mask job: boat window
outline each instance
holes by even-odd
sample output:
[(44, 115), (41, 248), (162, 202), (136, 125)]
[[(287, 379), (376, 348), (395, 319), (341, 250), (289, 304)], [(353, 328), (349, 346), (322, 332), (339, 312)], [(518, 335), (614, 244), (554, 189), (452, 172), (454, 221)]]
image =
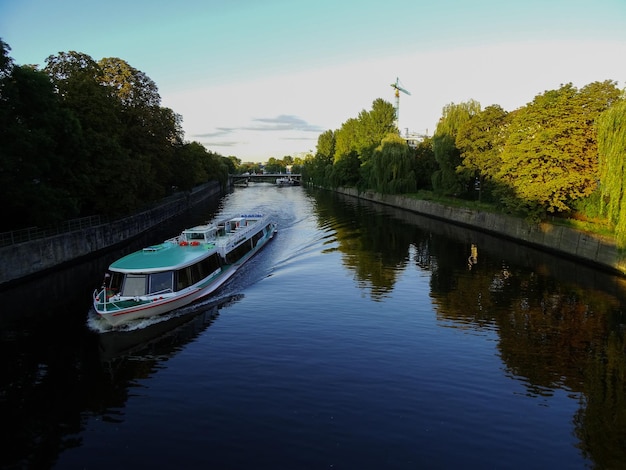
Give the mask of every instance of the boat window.
[(146, 294), (146, 275), (140, 274), (139, 275), (133, 274), (127, 274), (124, 282), (122, 296), (137, 296)]
[(156, 293), (171, 292), (173, 288), (173, 272), (169, 271), (169, 272), (154, 273), (150, 275), (149, 280), (149, 293)]
[(190, 286), (191, 285), (191, 281), (190, 281), (188, 268), (180, 269), (177, 273), (177, 286), (176, 290), (178, 291)]
[(117, 272), (113, 272), (110, 278), (109, 287), (113, 293), (118, 293), (120, 290), (124, 276), (122, 273)]
[(216, 253), (201, 262), (202, 266), (203, 273), (203, 277), (206, 277), (215, 272), (221, 266), (220, 259), (219, 255)]
[(195, 264), (182, 269), (176, 272), (177, 279), (176, 286), (176, 290), (179, 291), (200, 281), (212, 274), (221, 267), (220, 257), (216, 252), (209, 257)]
[(243, 257), (253, 248), (252, 240), (247, 240), (236, 248), (226, 254), (226, 263), (232, 264), (238, 261)]
[(190, 240), (204, 240), (204, 233), (187, 233), (187, 239)]
[(202, 272), (199, 264), (198, 263), (189, 267), (191, 280), (192, 284), (194, 284), (202, 280)]
[(255, 247), (260, 239), (263, 237), (264, 233), (265, 232), (261, 231), (257, 233), (252, 237), (253, 245)]

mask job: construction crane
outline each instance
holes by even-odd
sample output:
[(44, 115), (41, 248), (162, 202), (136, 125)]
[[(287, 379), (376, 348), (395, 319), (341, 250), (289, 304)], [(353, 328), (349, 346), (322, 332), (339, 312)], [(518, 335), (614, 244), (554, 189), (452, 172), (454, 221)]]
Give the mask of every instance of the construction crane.
[(401, 88), (399, 78), (396, 78), (396, 82), (390, 85), (391, 87), (395, 89), (395, 123), (397, 128), (399, 129), (399, 109), (400, 91), (408, 95), (411, 95), (411, 93), (402, 87)]

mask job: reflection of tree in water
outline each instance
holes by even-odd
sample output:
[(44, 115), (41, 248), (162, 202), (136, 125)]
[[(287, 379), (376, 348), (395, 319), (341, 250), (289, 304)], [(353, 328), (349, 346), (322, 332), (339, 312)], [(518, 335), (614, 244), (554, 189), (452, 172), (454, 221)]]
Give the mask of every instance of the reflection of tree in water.
[(319, 195), (317, 212), (323, 211), (323, 218), (332, 218), (332, 228), (335, 232), (338, 248), (343, 254), (344, 264), (353, 271), (360, 288), (370, 288), (372, 300), (382, 300), (392, 291), (398, 276), (407, 265), (410, 245), (415, 242), (417, 233), (424, 234), (416, 227), (375, 212), (370, 204), (359, 204), (358, 199), (351, 204), (344, 201), (338, 203), (333, 199)]
[(530, 269), (504, 264), (499, 260), (491, 260), (481, 252), (481, 261), (470, 270), (460, 262), (462, 251), (433, 243), (433, 252), (438, 262), (433, 274), (431, 289), (438, 317), (454, 324), (464, 327), (495, 329), (499, 335), (499, 350), (509, 373), (516, 378), (523, 378), (529, 396), (551, 396), (556, 388), (567, 390), (581, 396), (581, 407), (573, 420), (582, 451), (601, 468), (616, 468), (621, 466), (626, 456), (626, 363), (623, 331), (619, 326), (625, 322), (618, 297), (597, 290), (583, 289), (575, 285), (561, 283), (551, 277)]
[(579, 445), (585, 456), (592, 459), (598, 468), (604, 469), (623, 468), (625, 459), (626, 439), (626, 363), (624, 359), (626, 348), (623, 332), (611, 331), (603, 349), (592, 354), (584, 369), (584, 402), (574, 418), (577, 437), (581, 440)]
[[(400, 270), (405, 268), (411, 252), (413, 261), (421, 270), (431, 272), (431, 296), (439, 318), (448, 325), (494, 331), (499, 335), (499, 351), (509, 374), (525, 384), (529, 396), (548, 397), (557, 389), (564, 389), (581, 398), (581, 407), (572, 419), (581, 451), (600, 468), (621, 468), (626, 460), (626, 348), (624, 338), (625, 315), (621, 310), (622, 289), (608, 288), (618, 284), (613, 277), (561, 261), (553, 265), (544, 265), (545, 253), (535, 258), (529, 249), (510, 244), (478, 243), (474, 252), (471, 242), (458, 242), (455, 237), (420, 228), (424, 224), (393, 222), (390, 217), (358, 202), (337, 201), (330, 196), (319, 206), (332, 215), (339, 245), (348, 266), (354, 270), (359, 281), (372, 284), (372, 296), (379, 300), (392, 289)], [(480, 250), (480, 260), (469, 264), (469, 258)], [(550, 274), (551, 270), (559, 272), (558, 280)], [(453, 227), (444, 225), (442, 230), (455, 231)], [(583, 282), (593, 278), (593, 283)]]

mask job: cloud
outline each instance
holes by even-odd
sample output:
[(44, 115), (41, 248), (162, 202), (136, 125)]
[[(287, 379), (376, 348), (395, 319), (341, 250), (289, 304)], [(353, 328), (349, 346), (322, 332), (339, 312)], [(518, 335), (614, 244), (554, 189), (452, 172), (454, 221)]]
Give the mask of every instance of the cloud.
[(232, 133), (238, 130), (237, 128), (233, 128), (217, 127), (215, 132), (210, 132), (195, 134), (192, 136), (195, 137), (203, 138), (210, 137), (217, 137), (227, 135)]
[(310, 124), (297, 116), (291, 115), (280, 115), (272, 118), (257, 118), (253, 119), (253, 122), (261, 124), (245, 128), (245, 130), (262, 131), (293, 131), (314, 132), (318, 133), (323, 132), (324, 129), (319, 126)]
[(317, 141), (319, 137), (315, 136), (302, 136), (300, 137), (289, 137), (281, 139), (281, 140), (294, 141)]
[[(198, 138), (208, 138), (221, 137), (238, 133), (242, 131), (277, 132), (287, 131), (308, 132), (319, 134), (325, 130), (319, 126), (313, 125), (298, 117), (293, 115), (280, 115), (275, 117), (257, 118), (252, 119), (253, 124), (239, 127), (218, 127), (212, 132), (195, 133), (191, 137)], [(297, 137), (288, 137), (287, 140), (309, 140), (311, 137), (302, 136)]]
[(235, 147), (240, 145), (243, 143), (240, 141), (214, 141), (211, 140), (207, 141), (201, 142), (209, 145), (215, 147)]

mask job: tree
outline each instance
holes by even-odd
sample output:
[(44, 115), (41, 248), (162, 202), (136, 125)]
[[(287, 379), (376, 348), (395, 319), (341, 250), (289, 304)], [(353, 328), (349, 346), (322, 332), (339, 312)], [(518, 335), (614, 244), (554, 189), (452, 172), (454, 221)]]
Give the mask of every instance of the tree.
[[(10, 46), (1, 39), (0, 40), (0, 79), (4, 79), (10, 75), (12, 70), (14, 61), (10, 56), (9, 53), (11, 49)], [(1, 93), (1, 87), (0, 90)]]
[(241, 159), (238, 158), (234, 156), (227, 156), (229, 157), (224, 157), (225, 159), (225, 164), (227, 165), (230, 174), (238, 174), (243, 173), (240, 169), (241, 163)]
[(102, 58), (98, 63), (100, 70), (100, 83), (111, 90), (111, 91), (119, 100), (124, 107), (159, 107), (161, 100), (156, 84), (144, 73), (132, 67), (124, 60), (117, 58)]
[(327, 159), (332, 162), (335, 154), (335, 133), (331, 130), (327, 130), (321, 134), (318, 138), (316, 149), (316, 154)]
[(277, 159), (274, 157), (270, 157), (267, 162), (265, 166), (265, 170), (270, 173), (284, 173), (286, 170), (286, 168), (282, 161)]
[(433, 139), (433, 150), (439, 168), (433, 175), (433, 189), (440, 194), (459, 195), (467, 191), (471, 180), (467, 175), (458, 175), (457, 170), (461, 165), (461, 152), (456, 146), (456, 137), (463, 125), (481, 111), (481, 106), (476, 100), (470, 101), (458, 104), (451, 103), (443, 108), (443, 113), (438, 123)]
[(493, 105), (472, 116), (460, 128), (456, 137), (456, 146), (461, 152), (462, 160), (458, 170), (467, 172), (468, 176), (478, 178), (480, 200), (484, 188), (486, 178), (493, 178), (499, 171), (502, 163), (501, 158), (506, 138), (507, 112), (497, 105)]
[(343, 158), (355, 151), (358, 155), (359, 139), (358, 141), (359, 132), (358, 128), (359, 124), (358, 119), (350, 118), (342, 124), (341, 128), (335, 132), (335, 144), (334, 163), (336, 163)]
[(138, 179), (142, 177), (140, 168), (136, 168), (127, 151), (122, 146), (123, 127), (120, 118), (120, 107), (118, 99), (105, 87), (100, 84), (102, 73), (97, 63), (88, 55), (72, 51), (60, 53), (56, 56), (49, 56), (46, 60), (45, 72), (51, 77), (62, 106), (78, 120), (81, 130), (81, 145), (67, 158), (68, 186), (80, 201), (81, 214), (101, 213), (115, 215), (126, 213), (138, 207), (139, 203), (136, 193), (136, 186), (140, 184)]
[(67, 169), (66, 150), (72, 149), (80, 130), (72, 116), (62, 109), (59, 100), (47, 75), (28, 66), (15, 66), (4, 70), (0, 76), (0, 198), (3, 202), (3, 216), (0, 231), (29, 226), (47, 226), (77, 215), (77, 200), (67, 188)]
[(434, 155), (432, 140), (431, 138), (426, 138), (419, 143), (413, 153), (415, 173), (415, 179), (416, 189), (432, 189), (432, 176), (438, 169), (438, 165)]
[(508, 207), (514, 210), (522, 210), (532, 217), (541, 217), (544, 212), (565, 212), (570, 210), (574, 200), (590, 195), (596, 188), (598, 174), (597, 159), (597, 145), (594, 128), (595, 119), (619, 97), (619, 91), (613, 82), (608, 81), (601, 83), (595, 82), (579, 90), (570, 83), (540, 95), (514, 115), (502, 157), (503, 164), (497, 177), (509, 187), (509, 195), (503, 195), (503, 200)]
[(354, 150), (343, 156), (333, 164), (331, 173), (330, 174), (330, 183), (333, 187), (348, 186), (348, 187), (357, 185), (359, 178), (360, 160), (357, 152)]
[(379, 98), (372, 103), (372, 107), (370, 111), (363, 110), (359, 115), (358, 119), (356, 148), (359, 153), (360, 159), (362, 163), (367, 162), (372, 156), (376, 149), (387, 136), (392, 133), (397, 135), (397, 130), (395, 126), (395, 111), (392, 105), (384, 100)]
[(411, 151), (404, 139), (394, 132), (387, 135), (382, 141), (371, 160), (371, 170), (370, 174), (372, 178), (370, 182), (369, 187), (381, 193), (389, 193), (394, 194), (414, 191), (416, 188), (416, 181)]
[(603, 112), (598, 118), (596, 126), (597, 130), (600, 172), (600, 183), (601, 199), (603, 212), (615, 226), (616, 237), (620, 247), (626, 247), (626, 100), (622, 99)]

